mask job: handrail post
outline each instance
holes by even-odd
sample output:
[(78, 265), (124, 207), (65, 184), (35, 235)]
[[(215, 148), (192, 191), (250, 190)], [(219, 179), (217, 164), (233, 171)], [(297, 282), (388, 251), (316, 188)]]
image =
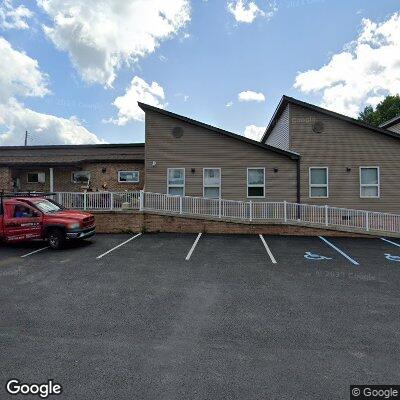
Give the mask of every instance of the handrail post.
[(219, 199), (219, 218), (223, 217), (222, 216), (222, 201), (220, 197)]
[(84, 192), (84, 210), (88, 209), (87, 208), (87, 192)]
[(328, 214), (329, 216), (328, 211), (328, 205), (325, 205), (325, 224), (327, 227), (329, 222), (328, 219)]
[(183, 201), (183, 197), (181, 196), (179, 197), (180, 201), (180, 209), (179, 213), (182, 214), (183, 210), (183, 203), (182, 205)]
[(139, 201), (139, 210), (142, 211), (143, 211), (144, 207), (144, 191), (142, 190), (140, 190)]
[(114, 208), (114, 195), (113, 197), (114, 193), (112, 192), (110, 192), (110, 210), (113, 210)]
[(284, 221), (286, 224), (287, 220), (287, 202), (285, 199), (284, 204)]
[(252, 201), (250, 201), (249, 204), (249, 220), (252, 221), (253, 217), (252, 219), (253, 215), (252, 216), (253, 212)]
[(369, 231), (369, 213), (370, 212), (366, 211), (366, 231)]

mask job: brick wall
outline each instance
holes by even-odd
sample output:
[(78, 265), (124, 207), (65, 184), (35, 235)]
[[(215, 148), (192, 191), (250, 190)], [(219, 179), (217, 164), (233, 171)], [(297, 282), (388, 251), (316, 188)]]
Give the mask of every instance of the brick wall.
[(307, 236), (317, 236), (321, 235), (326, 236), (349, 237), (374, 237), (349, 232), (345, 232), (307, 227), (301, 227), (292, 225), (254, 224), (244, 224), (231, 222), (215, 221), (193, 218), (157, 215), (157, 214), (134, 212), (92, 212), (95, 216), (98, 233), (148, 232), (206, 233), (237, 234), (255, 234), (278, 235)]
[[(144, 185), (144, 163), (132, 162), (110, 163), (105, 162), (103, 163), (93, 163), (83, 164), (80, 168), (74, 167), (54, 168), (54, 191), (78, 192), (82, 191), (82, 184), (72, 182), (72, 172), (79, 170), (89, 171), (91, 174), (91, 190), (102, 190), (102, 185), (106, 183), (108, 191), (132, 191), (141, 190)], [(12, 171), (12, 176), (20, 179), (22, 191), (50, 191), (49, 183), (50, 179), (49, 172), (49, 168), (33, 168), (31, 169), (20, 169)], [(118, 171), (125, 171), (129, 170), (139, 171), (139, 183), (118, 183)], [(44, 172), (46, 176), (46, 183), (27, 183), (27, 172)]]
[(8, 167), (0, 167), (0, 190), (9, 191), (11, 191), (12, 188), (10, 171)]

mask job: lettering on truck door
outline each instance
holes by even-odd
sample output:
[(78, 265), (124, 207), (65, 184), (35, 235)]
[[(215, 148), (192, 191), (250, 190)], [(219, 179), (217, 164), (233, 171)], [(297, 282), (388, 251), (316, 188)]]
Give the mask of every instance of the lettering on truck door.
[(42, 229), (42, 215), (36, 210), (25, 203), (16, 201), (5, 205), (4, 220), (4, 230), (6, 241), (20, 241), (30, 239), (40, 238)]

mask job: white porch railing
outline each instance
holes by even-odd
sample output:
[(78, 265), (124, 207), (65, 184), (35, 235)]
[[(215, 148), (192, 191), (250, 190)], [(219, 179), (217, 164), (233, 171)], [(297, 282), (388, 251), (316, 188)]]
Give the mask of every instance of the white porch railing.
[(56, 201), (68, 208), (73, 208), (85, 210), (110, 210), (133, 209), (144, 211), (151, 211), (179, 215), (189, 215), (216, 218), (224, 218), (242, 221), (276, 222), (318, 226), (318, 227), (349, 228), (361, 232), (377, 231), (400, 234), (400, 215), (393, 214), (324, 206), (302, 204), (287, 202), (249, 202), (186, 196), (174, 196), (163, 194), (139, 191), (141, 192), (92, 192), (82, 193), (60, 192), (56, 193)]
[(124, 208), (131, 209), (139, 209), (139, 204), (140, 192), (88, 192), (84, 193), (70, 192), (57, 192), (55, 200), (67, 208), (86, 210), (119, 210)]

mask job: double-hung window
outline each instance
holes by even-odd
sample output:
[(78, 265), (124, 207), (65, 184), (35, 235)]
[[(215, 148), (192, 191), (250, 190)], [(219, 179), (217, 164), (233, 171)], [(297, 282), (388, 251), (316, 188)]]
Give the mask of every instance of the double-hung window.
[(309, 198), (329, 198), (328, 181), (328, 167), (310, 167), (309, 172)]
[(173, 195), (184, 196), (185, 194), (185, 169), (183, 168), (168, 168), (167, 173), (167, 192), (169, 195)]
[(203, 197), (210, 198), (221, 198), (221, 168), (203, 168)]
[(265, 197), (265, 168), (247, 168), (247, 197), (254, 198), (261, 198)]
[(380, 198), (380, 174), (379, 167), (360, 167), (360, 198)]

